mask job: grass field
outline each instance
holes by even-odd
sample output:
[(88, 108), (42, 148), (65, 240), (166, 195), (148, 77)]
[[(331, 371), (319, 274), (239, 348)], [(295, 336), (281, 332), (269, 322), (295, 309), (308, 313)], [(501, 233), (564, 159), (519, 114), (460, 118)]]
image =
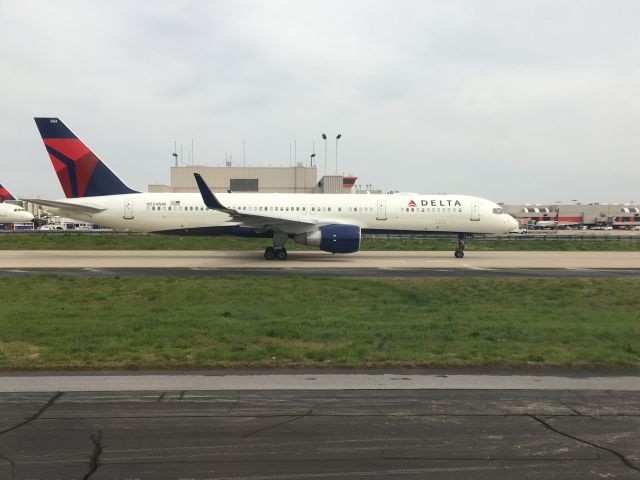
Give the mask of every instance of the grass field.
[(55, 275), (32, 277), (6, 277), (0, 283), (0, 368), (176, 368), (219, 366), (575, 366), (640, 367), (640, 281), (632, 279), (410, 279), (365, 279), (241, 276), (217, 277), (171, 277), (83, 278)]
[[(271, 240), (233, 237), (202, 237), (192, 236), (184, 237), (169, 235), (117, 234), (38, 233), (36, 234), (0, 234), (0, 250), (41, 250), (45, 249), (58, 250), (241, 250), (261, 250), (270, 244)], [(538, 240), (524, 240), (517, 237), (512, 240), (499, 240), (473, 239), (467, 240), (467, 249), (471, 251), (490, 250), (519, 251), (531, 250), (566, 251), (640, 251), (640, 237), (636, 240), (576, 240), (560, 239)], [(454, 251), (458, 241), (452, 238), (430, 239), (400, 239), (364, 238), (361, 246), (362, 250), (413, 250)], [(287, 249), (292, 250), (314, 248), (287, 242)]]

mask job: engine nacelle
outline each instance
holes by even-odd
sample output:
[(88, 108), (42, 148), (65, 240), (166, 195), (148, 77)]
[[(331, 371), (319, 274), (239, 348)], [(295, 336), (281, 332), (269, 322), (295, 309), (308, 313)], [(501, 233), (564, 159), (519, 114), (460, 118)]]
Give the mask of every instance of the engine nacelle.
[(295, 235), (295, 242), (297, 243), (319, 247), (321, 250), (333, 253), (351, 253), (359, 251), (361, 235), (360, 227), (356, 225), (333, 224), (320, 227), (316, 230)]

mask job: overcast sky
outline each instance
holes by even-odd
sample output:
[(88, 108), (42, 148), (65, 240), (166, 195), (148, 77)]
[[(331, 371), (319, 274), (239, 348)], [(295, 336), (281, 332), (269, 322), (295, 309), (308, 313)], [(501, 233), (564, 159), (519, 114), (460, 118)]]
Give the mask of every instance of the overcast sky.
[(321, 175), (324, 170), (324, 145), (320, 135), (327, 132), (329, 174), (335, 170), (335, 137), (339, 132), (338, 172), (359, 176), (358, 184), (410, 192), (472, 194), (503, 202), (617, 202), (640, 201), (640, 2), (635, 0), (429, 1), (239, 1), (49, 1), (0, 0), (0, 142), (3, 152), (0, 182), (17, 196), (64, 197), (33, 121), (34, 116), (58, 116), (130, 186), (146, 192), (148, 183), (168, 183), (174, 139), (187, 164), (193, 137), (195, 164), (223, 165), (227, 153), (241, 166), (245, 139), (247, 165), (289, 165), (290, 145), (297, 144), (297, 160), (308, 164), (314, 141)]

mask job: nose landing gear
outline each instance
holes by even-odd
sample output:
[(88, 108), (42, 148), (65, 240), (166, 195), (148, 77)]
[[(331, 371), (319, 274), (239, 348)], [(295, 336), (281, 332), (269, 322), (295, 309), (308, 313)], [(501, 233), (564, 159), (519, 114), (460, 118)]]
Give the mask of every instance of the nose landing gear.
[(463, 233), (459, 233), (461, 234), (458, 234), (458, 248), (455, 250), (454, 255), (457, 258), (463, 258), (464, 256), (465, 244), (465, 236)]

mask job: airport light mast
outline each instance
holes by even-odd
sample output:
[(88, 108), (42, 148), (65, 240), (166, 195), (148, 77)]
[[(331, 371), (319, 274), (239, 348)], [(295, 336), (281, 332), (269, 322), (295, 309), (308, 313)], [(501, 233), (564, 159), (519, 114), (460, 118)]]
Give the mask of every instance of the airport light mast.
[(324, 132), (322, 135), (322, 139), (324, 140), (325, 145), (325, 149), (324, 168), (324, 176), (326, 176), (327, 172), (327, 136)]
[(341, 137), (343, 135), (339, 134), (336, 137), (336, 149), (335, 168), (335, 175), (338, 175), (338, 141)]

